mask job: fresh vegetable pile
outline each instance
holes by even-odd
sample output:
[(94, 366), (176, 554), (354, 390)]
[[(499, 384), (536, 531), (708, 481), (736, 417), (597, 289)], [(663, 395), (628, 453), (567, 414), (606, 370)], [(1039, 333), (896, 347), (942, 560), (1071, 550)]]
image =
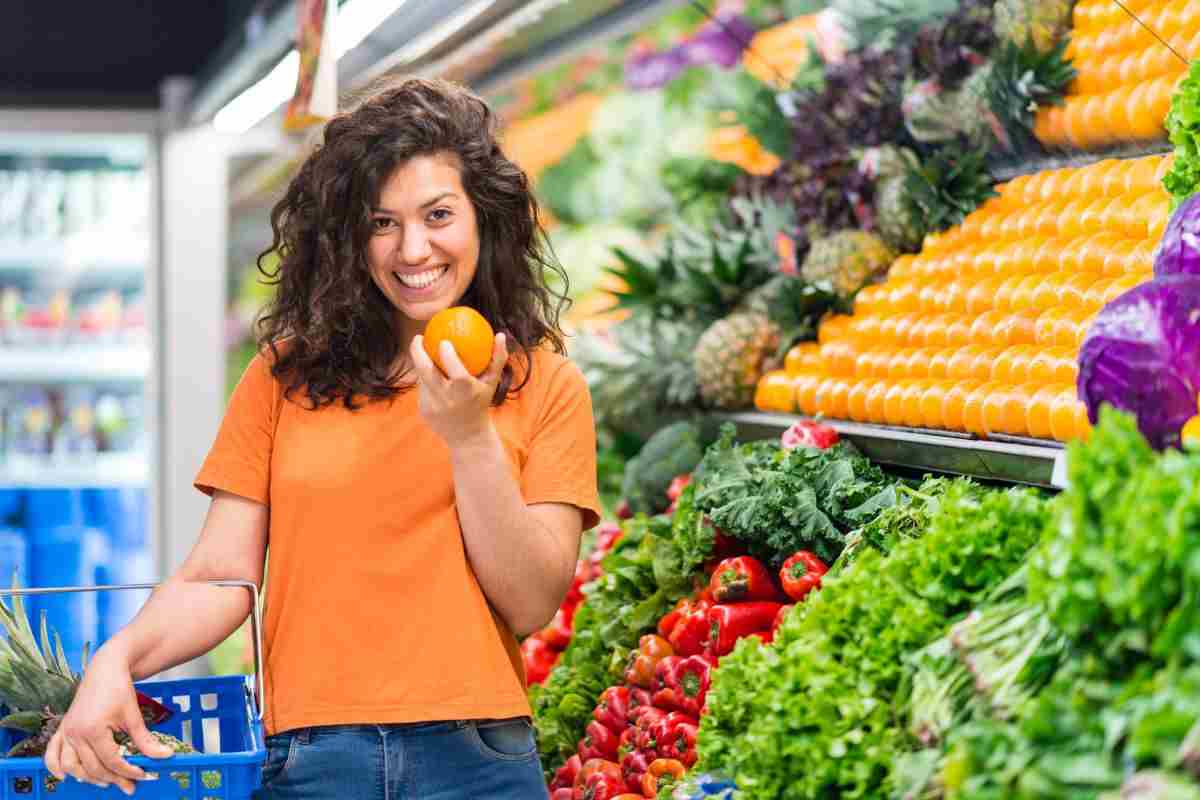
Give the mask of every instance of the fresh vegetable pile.
[[(1200, 456), (1197, 452), (1154, 454), (1129, 417), (1107, 410), (1089, 444), (1071, 447), (1070, 489), (1055, 500), (1044, 538), (1029, 560), (1027, 572), (948, 633), (938, 655), (923, 661), (914, 684), (941, 685), (946, 712), (942, 725), (927, 729), (929, 747), (897, 761), (895, 782), (911, 796), (938, 798), (1189, 798), (1200, 796), (1200, 667), (1197, 545), (1200, 539)], [(914, 692), (907, 715), (914, 720), (923, 714), (923, 697)]]
[[(887, 797), (892, 760), (906, 748), (906, 735), (894, 725), (892, 708), (905, 675), (904, 658), (938, 637), (949, 621), (956, 619), (1018, 567), (1043, 530), (1045, 501), (1031, 490), (990, 491), (966, 480), (931, 482), (902, 511), (894, 509), (879, 517), (876, 528), (856, 551), (854, 563), (825, 580), (823, 588), (782, 623), (772, 647), (742, 643), (716, 673), (700, 735), (700, 767), (729, 774), (744, 798)], [(911, 525), (914, 516), (924, 516), (923, 524)], [(891, 548), (890, 556), (877, 547)]]

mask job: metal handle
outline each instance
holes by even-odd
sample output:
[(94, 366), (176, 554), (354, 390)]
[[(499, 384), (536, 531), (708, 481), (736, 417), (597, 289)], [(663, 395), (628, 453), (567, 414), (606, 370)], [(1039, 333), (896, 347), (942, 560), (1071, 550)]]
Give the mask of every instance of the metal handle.
[[(237, 580), (211, 580), (204, 583), (220, 587), (239, 587), (247, 589), (251, 593), (252, 601), (251, 618), (254, 656), (255, 689), (257, 701), (255, 712), (261, 720), (264, 697), (264, 675), (262, 663), (262, 633), (258, 586), (251, 581)], [(37, 588), (0, 589), (0, 597), (7, 597), (15, 595), (47, 595), (99, 591), (157, 589), (162, 583), (145, 583), (143, 584), (130, 584)]]

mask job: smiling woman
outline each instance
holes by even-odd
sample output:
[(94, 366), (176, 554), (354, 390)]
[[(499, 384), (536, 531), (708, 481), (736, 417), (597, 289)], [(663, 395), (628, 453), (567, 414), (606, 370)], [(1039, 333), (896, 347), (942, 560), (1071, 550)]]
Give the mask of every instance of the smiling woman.
[[(263, 703), (269, 750), (259, 800), (393, 796), (517, 800), (547, 796), (531, 730), (518, 637), (545, 626), (571, 585), (582, 531), (598, 522), (594, 422), (584, 376), (564, 355), (557, 319), (561, 299), (546, 287), (542, 239), (527, 178), (496, 144), (493, 117), (483, 101), (449, 83), (410, 79), (381, 90), (326, 125), (324, 140), (303, 165), (272, 214), (277, 292), (259, 327), (261, 350), (236, 387), (212, 449), (194, 483), (214, 498), (198, 543), (187, 560), (134, 621), (97, 653), (46, 757), (51, 772), (129, 790), (144, 774), (117, 756), (110, 730), (142, 731), (131, 681), (187, 660), (238, 628), (248, 609), (241, 599), (213, 593), (203, 580), (230, 575), (260, 582), (269, 561), (264, 628), (266, 687)], [(474, 309), (496, 333), (474, 343), (466, 367), (449, 341), (441, 341), (435, 365), (422, 340), (431, 317), (458, 305)]]

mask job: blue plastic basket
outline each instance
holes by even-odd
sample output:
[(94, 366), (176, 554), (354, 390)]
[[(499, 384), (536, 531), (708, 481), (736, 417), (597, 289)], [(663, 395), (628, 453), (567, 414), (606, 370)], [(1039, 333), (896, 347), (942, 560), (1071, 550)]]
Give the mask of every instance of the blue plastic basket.
[[(262, 692), (257, 588), (244, 582), (217, 582), (229, 586), (249, 587), (255, 599), (253, 613), (256, 675), (254, 679), (242, 675), (140, 682), (136, 687), (174, 712), (170, 719), (152, 729), (176, 736), (201, 752), (161, 760), (138, 756), (128, 760), (158, 778), (139, 783), (133, 797), (145, 800), (248, 800), (261, 783), (261, 768), (266, 758), (265, 734), (254, 691)], [(0, 758), (0, 800), (88, 800), (126, 797), (115, 785), (105, 789), (69, 779), (57, 783), (39, 758)], [(4, 753), (25, 735), (0, 728), (0, 746)], [(87, 587), (87, 589), (146, 589), (145, 585)], [(20, 594), (42, 594), (61, 590), (22, 590)]]

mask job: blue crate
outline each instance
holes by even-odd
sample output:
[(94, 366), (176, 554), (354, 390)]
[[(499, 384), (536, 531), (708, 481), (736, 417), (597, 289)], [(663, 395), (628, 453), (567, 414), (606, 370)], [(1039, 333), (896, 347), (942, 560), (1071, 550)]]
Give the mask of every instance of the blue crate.
[[(164, 681), (146, 681), (136, 687), (174, 711), (172, 718), (153, 729), (176, 736), (202, 752), (159, 760), (136, 756), (129, 761), (160, 777), (156, 780), (141, 782), (133, 795), (140, 800), (248, 800), (261, 783), (261, 768), (266, 758), (263, 726), (256, 714), (250, 681), (243, 675)], [(94, 800), (98, 798), (126, 798), (117, 787), (101, 788), (80, 783), (70, 778), (48, 790), (52, 779), (40, 758), (0, 758), (0, 800)], [(14, 731), (0, 730), (0, 746), (5, 752), (24, 736)]]

